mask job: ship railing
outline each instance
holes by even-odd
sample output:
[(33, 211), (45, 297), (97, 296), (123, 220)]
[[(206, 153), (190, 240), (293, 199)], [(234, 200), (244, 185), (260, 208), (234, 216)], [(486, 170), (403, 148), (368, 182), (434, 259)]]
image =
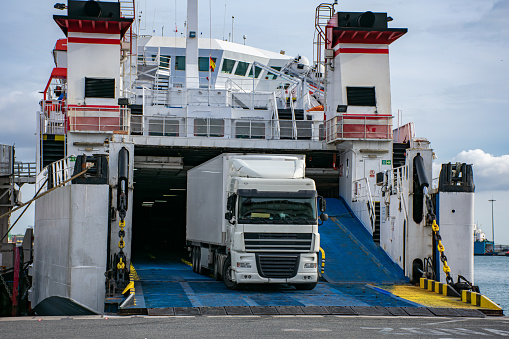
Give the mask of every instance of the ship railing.
[(408, 208), (405, 196), (404, 184), (408, 182), (408, 165), (405, 165), (398, 167), (388, 171), (388, 175), (389, 191), (391, 195), (396, 195), (398, 199), (402, 201), (402, 207), (404, 211), (405, 217), (408, 221)]
[(14, 162), (14, 169), (13, 173), (14, 177), (14, 183), (21, 185), (26, 183), (30, 184), (34, 184), (36, 179), (36, 162)]
[(200, 137), (211, 138), (248, 139), (291, 140), (309, 140), (316, 141), (323, 140), (323, 121), (315, 120), (300, 120), (296, 121), (286, 120), (271, 119), (267, 120), (250, 117), (237, 119), (223, 118), (196, 117), (192, 118), (188, 117), (167, 116), (161, 115), (146, 116), (138, 115), (132, 115), (131, 130), (131, 135), (198, 138)]
[[(72, 177), (74, 169), (74, 164), (76, 160), (76, 155), (70, 155), (65, 158), (61, 159), (50, 164), (43, 168), (43, 170), (38, 173), (35, 180), (36, 187), (36, 191), (40, 191), (41, 193), (52, 188), (61, 184)], [(70, 181), (64, 185), (70, 185), (71, 183)]]
[(375, 212), (375, 207), (371, 190), (370, 184), (368, 178), (361, 178), (353, 181), (352, 186), (352, 202), (361, 201), (366, 201), (368, 205), (368, 211), (371, 222), (371, 226), (373, 231), (375, 228), (376, 215)]
[(81, 132), (110, 132), (126, 134), (129, 132), (130, 118), (130, 109), (124, 107), (114, 106), (68, 106), (68, 125), (70, 131)]
[(346, 140), (369, 140), (373, 139), (380, 140), (393, 140), (392, 127), (392, 115), (370, 114), (341, 114), (326, 121), (326, 139), (327, 143), (333, 143)]
[(39, 121), (41, 134), (49, 134), (62, 135), (66, 133), (66, 108), (64, 100), (46, 100), (41, 103), (42, 107), (42, 111), (40, 113), (40, 117)]
[[(293, 85), (274, 80), (262, 79), (232, 79), (228, 77), (220, 76), (212, 79), (212, 83), (209, 84), (208, 77), (204, 76), (189, 79), (194, 80), (197, 86), (194, 88), (186, 88), (186, 78), (183, 76), (170, 76), (167, 82), (161, 84), (155, 74), (151, 78), (147, 76), (136, 81), (136, 93), (132, 98), (138, 101), (141, 96), (143, 104), (148, 106), (159, 105), (170, 107), (182, 107), (188, 105), (200, 105), (227, 106), (257, 109), (263, 105), (263, 96), (271, 96), (275, 92), (277, 97), (281, 97), (285, 105), (288, 98), (298, 99), (292, 91), (289, 92), (288, 86)], [(245, 97), (240, 104), (235, 98), (239, 96)]]

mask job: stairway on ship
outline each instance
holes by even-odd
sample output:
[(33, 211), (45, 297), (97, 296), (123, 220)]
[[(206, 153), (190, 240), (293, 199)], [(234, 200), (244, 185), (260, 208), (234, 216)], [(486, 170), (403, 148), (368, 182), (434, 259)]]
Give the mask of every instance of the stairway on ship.
[(42, 141), (42, 164), (44, 168), (48, 165), (65, 157), (65, 135), (44, 134)]

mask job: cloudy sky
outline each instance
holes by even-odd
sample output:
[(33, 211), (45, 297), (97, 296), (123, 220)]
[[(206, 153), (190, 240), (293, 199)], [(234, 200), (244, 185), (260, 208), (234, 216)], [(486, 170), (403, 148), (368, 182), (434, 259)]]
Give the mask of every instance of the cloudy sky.
[[(509, 245), (509, 97), (507, 81), (509, 77), (509, 0), (447, 0), (410, 1), (342, 0), (336, 9), (346, 11), (373, 11), (386, 12), (395, 19), (389, 26), (407, 28), (409, 33), (390, 46), (393, 115), (400, 109), (403, 113), (403, 122), (414, 121), (417, 136), (429, 138), (438, 157), (436, 164), (459, 161), (473, 164), (476, 187), (475, 219), (491, 239), (491, 206), (488, 200), (495, 199), (495, 240)], [(4, 1), (0, 15), (1, 43), (0, 63), (2, 75), (0, 79), (0, 144), (16, 144), (17, 160), (22, 161), (35, 161), (35, 128), (37, 105), (53, 65), (51, 51), (57, 39), (64, 36), (52, 19), (52, 14), (64, 14), (52, 8), (56, 0), (27, 0), (22, 2)], [(212, 8), (212, 38), (228, 37), (234, 15), (234, 41), (242, 44), (244, 34), (248, 45), (273, 51), (285, 50), (288, 55), (306, 55), (311, 61), (314, 29), (314, 9), (321, 1), (300, 0), (282, 1), (200, 0), (199, 23), (203, 36), (209, 37), (209, 3)], [(143, 0), (136, 4), (142, 11), (142, 34), (162, 33), (167, 36), (179, 35), (184, 28), (186, 0)], [(33, 212), (28, 212), (14, 229), (21, 233), (26, 226), (33, 224)], [(22, 200), (28, 200), (33, 194), (33, 187), (25, 187)], [(175, 25), (179, 32), (174, 34)]]

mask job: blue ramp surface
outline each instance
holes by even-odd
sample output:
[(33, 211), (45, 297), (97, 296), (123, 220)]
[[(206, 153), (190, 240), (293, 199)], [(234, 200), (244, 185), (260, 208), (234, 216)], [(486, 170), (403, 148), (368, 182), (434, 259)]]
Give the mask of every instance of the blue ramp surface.
[(134, 265), (140, 280), (136, 282), (136, 292), (138, 300), (137, 306), (151, 308), (182, 307), (210, 307), (233, 306), (356, 306), (415, 307), (415, 304), (386, 292), (382, 293), (375, 288), (366, 284), (336, 283), (329, 283), (321, 282), (312, 291), (301, 291), (287, 285), (269, 285), (247, 286), (243, 289), (234, 291), (226, 289), (223, 283), (215, 281), (210, 277), (194, 273), (190, 267), (179, 260), (172, 259), (168, 261), (162, 260), (155, 262), (137, 261)]
[(330, 218), (319, 227), (321, 246), (325, 252), (326, 260), (324, 278), (331, 283), (365, 283), (388, 284), (401, 283), (407, 281), (401, 268), (391, 260), (387, 254), (377, 245), (373, 241), (372, 236), (367, 231), (361, 222), (349, 208), (343, 199), (327, 199), (327, 212)]

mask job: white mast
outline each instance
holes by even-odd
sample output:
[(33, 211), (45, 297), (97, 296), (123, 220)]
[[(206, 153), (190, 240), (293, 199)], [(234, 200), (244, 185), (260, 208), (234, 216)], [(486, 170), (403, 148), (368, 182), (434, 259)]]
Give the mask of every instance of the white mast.
[(187, 21), (186, 44), (186, 88), (199, 88), (199, 80), (198, 57), (198, 0), (188, 0), (187, 5)]

